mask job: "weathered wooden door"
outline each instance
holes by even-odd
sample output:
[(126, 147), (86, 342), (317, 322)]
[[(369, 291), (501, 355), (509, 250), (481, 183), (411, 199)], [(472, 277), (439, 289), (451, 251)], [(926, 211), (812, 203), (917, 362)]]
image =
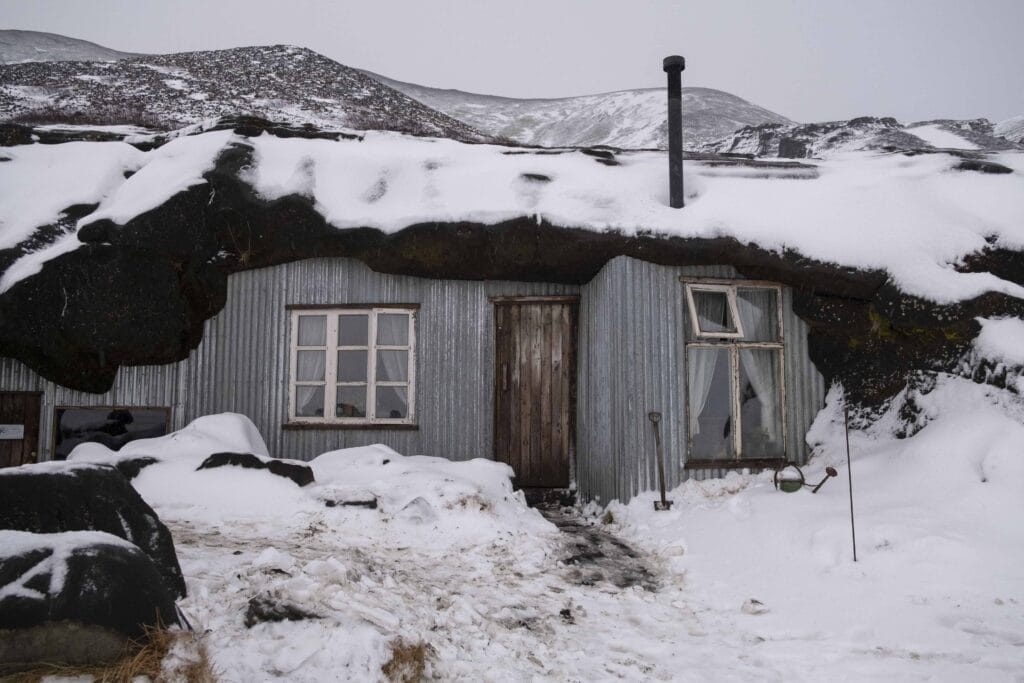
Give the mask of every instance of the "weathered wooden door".
[(523, 488), (565, 488), (570, 484), (570, 469), (575, 453), (576, 348), (577, 300), (573, 297), (495, 299), (496, 334), (495, 405), (494, 443), (496, 460), (510, 464), (515, 471), (515, 484)]
[(39, 393), (17, 392), (0, 392), (0, 467), (10, 467), (37, 461), (38, 453), (41, 397)]

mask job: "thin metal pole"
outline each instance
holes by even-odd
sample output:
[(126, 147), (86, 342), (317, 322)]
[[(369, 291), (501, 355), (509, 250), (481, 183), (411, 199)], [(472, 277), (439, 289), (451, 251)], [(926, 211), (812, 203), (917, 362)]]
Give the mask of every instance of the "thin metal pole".
[(846, 443), (846, 450), (848, 465), (848, 477), (850, 510), (850, 518), (852, 539), (853, 555), (853, 561), (857, 563), (856, 540), (854, 518), (854, 511), (852, 481), (852, 475), (849, 436), (849, 414), (848, 405), (844, 404), (844, 419)]

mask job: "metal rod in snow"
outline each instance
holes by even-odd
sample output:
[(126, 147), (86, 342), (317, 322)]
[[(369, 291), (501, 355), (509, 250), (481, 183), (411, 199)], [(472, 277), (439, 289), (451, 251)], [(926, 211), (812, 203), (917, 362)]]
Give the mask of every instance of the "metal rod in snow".
[(683, 169), (681, 101), (681, 73), (685, 68), (685, 60), (682, 56), (672, 55), (663, 59), (663, 70), (667, 73), (668, 85), (668, 131), (669, 165), (670, 203), (671, 208), (682, 208), (684, 204)]
[(673, 501), (666, 500), (664, 460), (664, 455), (661, 441), (659, 425), (662, 416), (660, 412), (651, 411), (648, 416), (654, 427), (656, 447), (656, 453), (658, 473), (660, 493), (660, 501), (655, 501), (654, 508), (657, 511), (670, 510)]
[(846, 450), (848, 466), (848, 477), (850, 510), (850, 518), (853, 552), (853, 561), (857, 563), (856, 543), (852, 482), (852, 474), (849, 437), (849, 413), (848, 406), (844, 401), (844, 419), (846, 443)]

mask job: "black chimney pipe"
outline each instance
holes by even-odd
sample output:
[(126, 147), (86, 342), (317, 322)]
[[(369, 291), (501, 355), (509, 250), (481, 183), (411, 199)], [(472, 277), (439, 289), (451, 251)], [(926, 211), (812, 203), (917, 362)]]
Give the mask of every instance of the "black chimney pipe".
[(681, 73), (685, 68), (685, 60), (683, 56), (673, 55), (663, 59), (663, 69), (667, 73), (668, 85), (668, 132), (670, 203), (671, 208), (682, 208), (684, 204), (682, 137), (681, 98)]

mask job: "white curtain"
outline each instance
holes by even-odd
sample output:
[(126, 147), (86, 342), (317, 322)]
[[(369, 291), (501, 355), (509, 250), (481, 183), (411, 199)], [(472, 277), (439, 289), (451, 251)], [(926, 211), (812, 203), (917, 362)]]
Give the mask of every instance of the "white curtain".
[(745, 341), (777, 341), (778, 335), (776, 290), (764, 288), (757, 289), (751, 288), (742, 288), (737, 291), (737, 306), (743, 329)]
[(778, 409), (779, 395), (777, 377), (777, 359), (778, 351), (766, 349), (741, 349), (739, 354), (743, 369), (756, 393), (761, 405), (761, 426), (767, 433), (769, 442), (777, 441), (778, 436)]
[(717, 348), (697, 347), (690, 347), (687, 383), (689, 395), (689, 409), (691, 434), (695, 435), (700, 433), (698, 417), (703, 413), (709, 396), (718, 361), (723, 351)]
[(403, 350), (379, 350), (377, 353), (377, 375), (376, 379), (380, 381), (408, 381), (408, 352)]
[(323, 381), (325, 373), (326, 355), (324, 351), (308, 350), (297, 350), (296, 367), (296, 381)]
[(381, 346), (406, 346), (408, 342), (409, 315), (405, 314), (392, 314), (382, 313), (377, 316), (377, 344)]
[(326, 338), (326, 316), (321, 315), (319, 316), (299, 316), (298, 321), (298, 346), (324, 346)]
[(735, 328), (730, 319), (728, 308), (728, 301), (726, 292), (693, 290), (692, 293), (698, 319), (699, 331), (704, 332), (714, 332), (733, 331)]

